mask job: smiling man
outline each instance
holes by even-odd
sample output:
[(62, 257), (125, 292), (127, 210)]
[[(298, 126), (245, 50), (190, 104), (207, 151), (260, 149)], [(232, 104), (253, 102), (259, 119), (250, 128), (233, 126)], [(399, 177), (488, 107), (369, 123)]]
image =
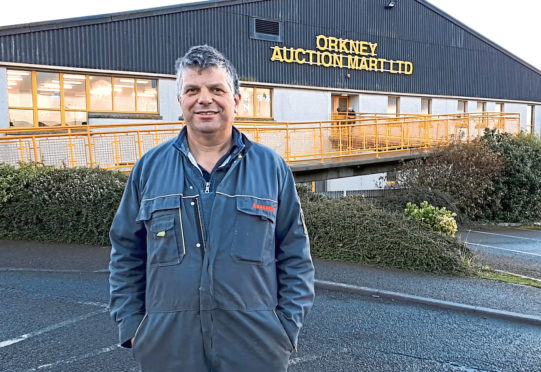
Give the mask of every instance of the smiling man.
[(291, 172), (285, 161), (270, 149), (250, 141), (232, 125), (240, 99), (239, 81), (234, 67), (214, 48), (205, 45), (191, 48), (185, 56), (177, 61), (177, 95), (186, 123), (178, 137), (153, 149), (143, 156), (134, 167), (112, 226), (110, 235), (112, 246), (110, 269), (111, 314), (119, 329), (121, 346), (131, 347), (143, 371), (244, 371), (273, 372), (286, 371), (291, 352), (296, 349), (299, 331), (314, 300), (314, 270), (309, 250), (309, 241)]

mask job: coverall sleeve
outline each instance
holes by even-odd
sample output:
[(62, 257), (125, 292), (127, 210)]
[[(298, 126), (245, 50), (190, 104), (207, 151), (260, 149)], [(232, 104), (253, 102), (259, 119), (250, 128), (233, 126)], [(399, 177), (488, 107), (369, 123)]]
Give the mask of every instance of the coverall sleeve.
[(282, 162), (283, 175), (276, 220), (276, 258), (278, 285), (278, 299), (277, 314), (289, 337), (294, 348), (297, 348), (298, 335), (304, 321), (305, 317), (312, 307), (314, 299), (314, 268), (310, 253), (308, 233), (305, 226), (300, 203), (296, 190), (293, 176), (287, 164)]
[(110, 229), (110, 240), (112, 245), (110, 265), (110, 312), (112, 318), (119, 328), (119, 340), (122, 347), (131, 347), (131, 339), (135, 334), (137, 329), (145, 314), (146, 262), (146, 230), (143, 222), (136, 222), (140, 204), (138, 188), (135, 179), (135, 169), (130, 176), (123, 195), (121, 202)]

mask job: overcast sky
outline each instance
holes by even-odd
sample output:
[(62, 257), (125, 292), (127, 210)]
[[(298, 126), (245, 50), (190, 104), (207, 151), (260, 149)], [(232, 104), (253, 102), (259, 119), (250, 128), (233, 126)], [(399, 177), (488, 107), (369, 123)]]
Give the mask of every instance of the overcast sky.
[[(541, 0), (427, 0), (460, 21), (539, 69), (541, 69)], [(197, 2), (199, 0), (156, 0), (152, 2), (145, 0), (92, 0), (88, 1), (46, 0), (10, 0), (3, 4), (0, 14), (0, 26), (57, 19), (76, 17), (117, 12), (183, 3)], [(410, 0), (397, 0), (400, 7), (400, 1), (412, 1)]]

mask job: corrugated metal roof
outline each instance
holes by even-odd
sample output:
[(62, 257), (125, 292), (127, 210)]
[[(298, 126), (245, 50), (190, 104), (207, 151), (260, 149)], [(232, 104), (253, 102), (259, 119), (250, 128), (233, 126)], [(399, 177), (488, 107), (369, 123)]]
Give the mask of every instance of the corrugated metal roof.
[[(47, 22), (0, 28), (0, 61), (109, 70), (132, 71), (173, 75), (174, 61), (192, 45), (206, 43), (218, 47), (236, 66), (242, 80), (281, 84), (339, 88), (351, 90), (378, 91), (520, 100), (541, 102), (541, 72), (444, 13), (424, 0), (402, 0), (391, 10), (385, 9), (386, 0), (220, 0), (65, 20), (58, 22)], [(385, 73), (271, 62), (272, 46), (277, 45), (296, 48), (315, 49), (315, 37), (320, 34), (378, 43), (378, 55), (384, 58), (413, 61), (414, 75), (393, 75)], [(252, 17), (280, 20), (283, 25), (283, 42), (264, 41), (250, 38), (249, 22)], [(351, 78), (344, 78), (349, 71)]]

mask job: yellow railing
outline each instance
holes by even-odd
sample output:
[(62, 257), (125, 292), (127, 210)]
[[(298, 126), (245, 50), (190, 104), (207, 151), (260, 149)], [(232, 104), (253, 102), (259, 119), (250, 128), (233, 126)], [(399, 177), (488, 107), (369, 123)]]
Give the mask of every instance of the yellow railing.
[[(477, 114), (417, 115), (356, 114), (354, 118), (350, 116), (336, 117), (329, 121), (284, 123), (280, 122), (236, 122), (236, 126), (252, 140), (271, 147), (289, 162), (312, 161), (324, 162), (331, 159), (337, 161), (351, 157), (373, 154), (377, 158), (381, 153), (416, 149), (425, 150), (459, 141), (467, 141), (480, 136), (485, 128), (514, 133), (520, 132), (519, 114), (503, 113), (481, 113)], [(36, 162), (48, 165), (75, 167), (96, 167), (129, 171), (138, 158), (153, 147), (176, 136), (185, 123), (179, 122), (167, 123), (98, 125), (63, 127), (0, 129), (0, 163), (14, 164)]]

